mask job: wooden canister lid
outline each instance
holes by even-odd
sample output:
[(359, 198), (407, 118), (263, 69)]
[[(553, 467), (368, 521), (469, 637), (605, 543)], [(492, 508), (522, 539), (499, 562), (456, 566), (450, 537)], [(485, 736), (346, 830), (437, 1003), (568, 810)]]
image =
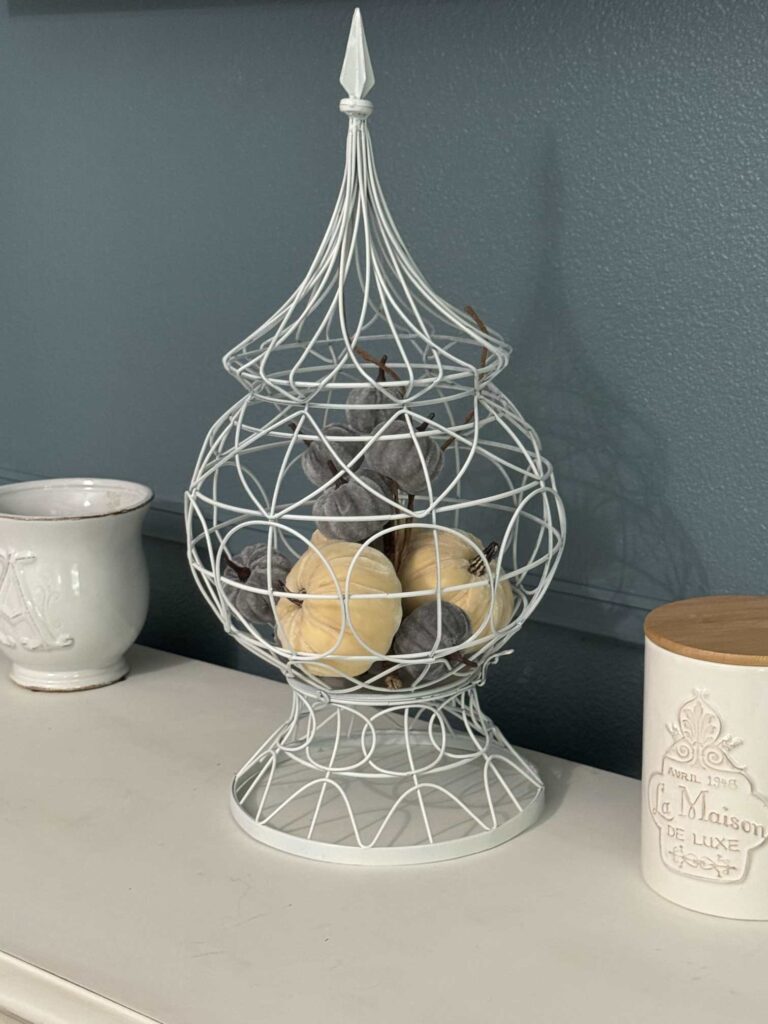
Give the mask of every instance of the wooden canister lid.
[(724, 664), (748, 666), (768, 666), (768, 596), (721, 595), (688, 599), (667, 604), (653, 610), (645, 619), (645, 636), (656, 645), (680, 655), (699, 660)]

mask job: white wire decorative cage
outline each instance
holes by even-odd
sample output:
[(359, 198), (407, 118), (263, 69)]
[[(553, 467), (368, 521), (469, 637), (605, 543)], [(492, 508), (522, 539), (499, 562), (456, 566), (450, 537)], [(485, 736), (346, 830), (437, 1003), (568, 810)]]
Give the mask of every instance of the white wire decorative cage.
[(374, 81), (360, 15), (356, 9), (340, 79), (348, 94), (339, 106), (349, 119), (344, 177), (330, 223), (304, 281), (271, 318), (225, 357), (224, 364), (248, 392), (214, 424), (205, 440), (186, 499), (189, 561), (198, 586), (229, 634), (283, 673), (293, 692), (292, 714), (235, 776), (230, 802), (236, 821), (253, 836), (280, 849), (317, 859), (368, 864), (422, 862), (459, 856), (499, 844), (534, 823), (543, 805), (543, 786), (535, 770), (507, 742), (479, 707), (477, 690), (546, 591), (563, 548), (564, 518), (551, 467), (542, 455), (537, 435), (492, 380), (508, 363), (509, 349), (471, 310), (462, 313), (435, 294), (410, 257), (390, 215), (376, 174), (367, 122), (373, 106), (366, 97)]

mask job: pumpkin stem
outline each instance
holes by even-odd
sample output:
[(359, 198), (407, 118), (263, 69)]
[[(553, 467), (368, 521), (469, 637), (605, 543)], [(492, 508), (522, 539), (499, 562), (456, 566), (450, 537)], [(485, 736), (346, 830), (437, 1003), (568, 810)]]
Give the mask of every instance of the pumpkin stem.
[(423, 421), (416, 429), (416, 433), (423, 431), (428, 428), (431, 424), (435, 417), (435, 413), (434, 412), (428, 415), (427, 420)]
[(469, 571), (472, 575), (479, 576), (484, 575), (486, 566), (485, 562), (491, 563), (498, 553), (500, 546), (498, 542), (494, 541), (487, 545), (483, 551), (484, 558), (479, 555), (471, 560), (468, 567)]
[[(332, 460), (327, 460), (327, 465), (332, 475), (335, 476), (338, 472), (338, 468)], [(346, 474), (343, 474), (337, 481), (336, 479), (334, 486), (336, 489), (348, 481)]]
[(390, 690), (398, 690), (403, 688), (403, 683), (400, 677), (395, 673), (391, 673), (384, 678), (383, 683), (385, 687)]
[(247, 582), (251, 573), (250, 569), (235, 562), (228, 557), (224, 557), (224, 562), (228, 568), (235, 572), (239, 581), (242, 582)]
[[(275, 583), (275, 590), (280, 592), (285, 595), (286, 599), (295, 605), (301, 607), (303, 602), (289, 595), (293, 592), (288, 591), (285, 581), (281, 579)], [(304, 591), (300, 592), (304, 594)]]
[[(293, 429), (294, 433), (298, 432), (300, 428), (298, 424), (294, 420), (289, 424)], [(311, 441), (305, 438), (302, 438), (304, 444), (308, 447), (310, 447), (312, 443)]]
[(388, 355), (384, 354), (381, 358), (379, 362), (379, 367), (377, 377), (377, 382), (381, 383), (385, 381), (386, 377)]

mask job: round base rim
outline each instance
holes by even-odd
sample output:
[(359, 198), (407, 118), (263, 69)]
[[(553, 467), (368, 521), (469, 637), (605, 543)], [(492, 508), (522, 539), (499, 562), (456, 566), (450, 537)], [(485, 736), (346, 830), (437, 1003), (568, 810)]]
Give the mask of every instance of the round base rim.
[(519, 754), (507, 745), (505, 754), (512, 753), (533, 771), (539, 783), (536, 791), (520, 811), (508, 820), (489, 829), (467, 836), (428, 843), (392, 847), (378, 846), (360, 846), (323, 842), (287, 833), (270, 825), (257, 822), (242, 806), (236, 794), (236, 788), (243, 769), (235, 775), (229, 791), (230, 812), (242, 830), (261, 843), (285, 853), (321, 862), (363, 866), (381, 866), (414, 865), (456, 859), (491, 849), (512, 839), (534, 825), (539, 818), (545, 805), (545, 790), (536, 770)]
[(129, 671), (127, 662), (122, 658), (107, 666), (95, 669), (86, 669), (60, 672), (31, 669), (14, 663), (11, 667), (10, 678), (17, 685), (25, 689), (47, 692), (68, 692), (98, 688), (119, 682), (127, 676)]
[(457, 859), (494, 848), (514, 838), (535, 824), (544, 808), (545, 792), (542, 788), (528, 806), (513, 819), (489, 831), (472, 836), (425, 845), (387, 848), (368, 848), (337, 845), (302, 839), (254, 822), (240, 807), (234, 795), (230, 795), (230, 809), (237, 824), (250, 836), (263, 844), (285, 853), (320, 862), (372, 867), (381, 866), (414, 865)]

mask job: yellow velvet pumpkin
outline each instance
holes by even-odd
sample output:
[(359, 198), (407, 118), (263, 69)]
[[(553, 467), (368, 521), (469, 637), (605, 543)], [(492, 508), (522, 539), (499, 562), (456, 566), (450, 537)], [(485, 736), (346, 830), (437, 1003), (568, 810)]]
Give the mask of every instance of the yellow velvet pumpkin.
[[(467, 649), (471, 650), (482, 645), (490, 634), (497, 632), (509, 623), (514, 613), (516, 600), (513, 588), (508, 580), (499, 580), (493, 600), (493, 611), (489, 614), (492, 597), (491, 581), (485, 577), (485, 565), (477, 550), (483, 550), (482, 542), (469, 533), (427, 529), (408, 529), (406, 544), (399, 568), (400, 579), (405, 593), (412, 591), (428, 591), (421, 596), (405, 597), (403, 601), (406, 613), (437, 597), (437, 567), (439, 561), (440, 573), (440, 592), (443, 599), (461, 608), (469, 618), (473, 634), (480, 629), (477, 638)], [(492, 551), (493, 545), (485, 549), (492, 572), (496, 566)]]
[[(286, 589), (290, 594), (311, 595), (301, 600), (287, 596), (276, 603), (279, 642), (287, 649), (303, 655), (319, 655), (318, 661), (303, 664), (306, 671), (317, 676), (338, 676), (341, 672), (353, 677), (361, 675), (388, 652), (402, 617), (401, 586), (392, 564), (380, 551), (351, 542), (324, 540), (321, 544), (313, 537), (321, 555), (309, 548), (292, 568), (286, 579)], [(354, 567), (349, 569), (356, 555)], [(363, 598), (359, 595), (377, 595)]]

